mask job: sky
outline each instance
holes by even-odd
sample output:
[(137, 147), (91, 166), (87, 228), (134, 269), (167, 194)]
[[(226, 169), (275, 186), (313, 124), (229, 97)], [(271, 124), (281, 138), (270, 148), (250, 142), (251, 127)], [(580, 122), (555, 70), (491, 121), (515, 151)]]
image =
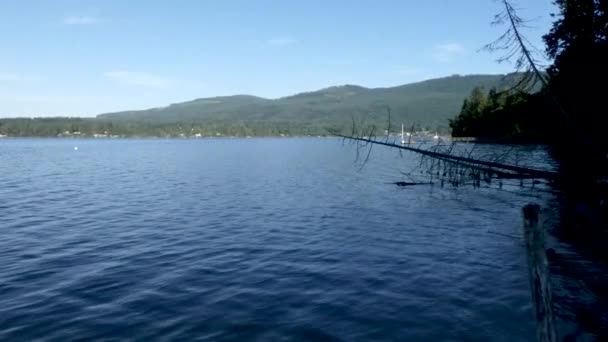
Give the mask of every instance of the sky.
[[(203, 97), (246, 94), (275, 98), (335, 85), (354, 84), (369, 87), (386, 87), (457, 74), (507, 73), (513, 71), (513, 64), (495, 62), (499, 55), (480, 50), (486, 44), (496, 39), (505, 28), (490, 25), (493, 17), (502, 7), (494, 0), (309, 0), (304, 1), (236, 0), (52, 0), (2, 0), (0, 6), (0, 117), (31, 116), (89, 116), (112, 111), (152, 108)], [(525, 33), (530, 41), (542, 48), (542, 37), (551, 27), (550, 13), (556, 11), (550, 0), (515, 0), (521, 16), (532, 21)]]

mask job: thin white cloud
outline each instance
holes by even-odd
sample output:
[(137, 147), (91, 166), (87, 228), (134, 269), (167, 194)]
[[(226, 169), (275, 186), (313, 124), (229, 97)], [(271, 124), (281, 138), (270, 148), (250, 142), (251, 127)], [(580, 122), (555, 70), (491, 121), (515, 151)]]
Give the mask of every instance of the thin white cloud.
[(10, 97), (10, 100), (17, 103), (40, 103), (55, 104), (76, 103), (84, 101), (82, 97), (65, 95), (47, 94), (15, 94)]
[(275, 46), (283, 46), (290, 45), (296, 43), (295, 39), (291, 37), (275, 37), (267, 40), (264, 42), (268, 45)]
[(105, 77), (115, 82), (126, 85), (146, 87), (153, 88), (165, 88), (169, 86), (173, 83), (170, 79), (164, 78), (159, 76), (144, 72), (118, 70), (116, 71), (109, 71), (104, 73)]
[(0, 72), (0, 82), (8, 82), (17, 81), (21, 80), (21, 77), (19, 75), (12, 73), (4, 73)]
[(100, 22), (100, 19), (96, 17), (90, 16), (70, 16), (63, 19), (63, 23), (67, 25), (91, 25), (96, 24)]
[(18, 85), (37, 83), (44, 79), (38, 75), (34, 76), (30, 75), (11, 72), (0, 72), (0, 84), (8, 84), (15, 85), (20, 84)]
[(460, 43), (450, 42), (452, 43), (448, 43), (438, 44), (433, 47), (431, 55), (433, 59), (439, 62), (444, 63), (448, 63), (453, 61), (458, 58), (468, 54), (468, 51), (464, 45)]
[(398, 73), (402, 75), (418, 75), (422, 73), (423, 72), (421, 69), (413, 67), (397, 67), (397, 73)]

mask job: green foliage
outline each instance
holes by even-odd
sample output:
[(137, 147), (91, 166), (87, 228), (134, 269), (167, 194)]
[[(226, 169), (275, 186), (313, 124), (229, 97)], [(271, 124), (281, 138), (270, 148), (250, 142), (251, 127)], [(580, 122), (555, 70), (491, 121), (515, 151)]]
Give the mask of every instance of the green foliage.
[(457, 111), (463, 98), (476, 86), (490, 87), (511, 83), (513, 75), (505, 77), (501, 75), (479, 75), (448, 77), (394, 87), (372, 89), (350, 85), (333, 87), (273, 100), (245, 95), (205, 98), (148, 110), (113, 113), (100, 115), (96, 118), (48, 118), (26, 119), (0, 119), (0, 134), (12, 136), (41, 136), (48, 137), (63, 136), (67, 137), (96, 135), (156, 137), (223, 136), (325, 135), (335, 133), (350, 134), (353, 117), (359, 127), (375, 125), (379, 134), (388, 126), (387, 108), (391, 109), (392, 128), (396, 131), (402, 122), (409, 127), (414, 122), (418, 128), (447, 132), (446, 121)]
[(547, 71), (549, 78), (548, 87), (535, 94), (490, 92), (482, 97), (478, 89), (464, 103), (460, 114), (449, 123), (454, 136), (466, 136), (496, 139), (516, 139), (520, 138), (545, 141), (557, 145), (573, 139), (562, 139), (574, 132), (578, 132), (574, 139), (579, 140), (589, 140), (600, 150), (608, 151), (608, 142), (601, 138), (608, 124), (608, 116), (604, 111), (603, 97), (606, 91), (603, 85), (608, 75), (608, 1), (598, 0), (555, 0), (555, 4), (559, 11), (551, 31), (544, 36), (547, 55), (554, 61)]
[(506, 82), (503, 75), (471, 75), (467, 76), (452, 76), (389, 88), (376, 88), (372, 89), (351, 85), (339, 86), (277, 99), (266, 99), (245, 95), (199, 99), (183, 103), (173, 104), (167, 107), (136, 111), (102, 114), (97, 117), (114, 121), (129, 120), (160, 123), (177, 122), (234, 122), (238, 121), (275, 123), (283, 122), (316, 127), (340, 127), (351, 124), (353, 116), (358, 122), (384, 127), (387, 125), (387, 107), (391, 108), (393, 125), (403, 122), (410, 124), (415, 122), (419, 125), (429, 126), (435, 128), (446, 123), (448, 118), (457, 112), (463, 98), (476, 86), (491, 87), (500, 85)]
[[(559, 12), (550, 32), (544, 36), (548, 56), (553, 59), (553, 63), (548, 70), (550, 77), (549, 87), (551, 92), (558, 100), (560, 105), (568, 115), (569, 125), (575, 125), (589, 133), (589, 137), (594, 138), (602, 137), (608, 123), (608, 116), (603, 102), (606, 88), (603, 84), (608, 76), (608, 1), (600, 0), (556, 0), (555, 4), (558, 8)], [(597, 139), (592, 142), (608, 151), (607, 139)]]
[(281, 122), (276, 121), (272, 122), (259, 121), (249, 122), (244, 121), (164, 122), (131, 121), (123, 120), (113, 121), (104, 119), (90, 118), (86, 119), (80, 118), (18, 118), (16, 119), (0, 119), (0, 135), (7, 135), (11, 137), (182, 137), (251, 136), (278, 136), (282, 135), (289, 136), (327, 135), (331, 132), (347, 133), (346, 127), (303, 123)]
[(548, 133), (554, 128), (543, 109), (547, 104), (544, 96), (540, 94), (530, 94), (514, 91), (499, 91), (492, 89), (487, 93), (480, 88), (475, 88), (468, 98), (464, 100), (460, 114), (455, 118), (450, 120), (450, 127), (454, 137), (475, 137), (487, 139), (504, 139), (531, 142), (545, 141)]

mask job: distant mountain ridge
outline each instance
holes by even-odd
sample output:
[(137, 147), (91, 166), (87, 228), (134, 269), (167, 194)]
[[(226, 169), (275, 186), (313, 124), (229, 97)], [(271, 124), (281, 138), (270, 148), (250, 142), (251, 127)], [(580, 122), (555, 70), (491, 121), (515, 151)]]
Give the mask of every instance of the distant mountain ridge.
[(351, 124), (353, 117), (368, 123), (382, 124), (387, 122), (387, 108), (391, 109), (392, 122), (414, 122), (424, 125), (447, 125), (447, 119), (455, 116), (460, 110), (463, 100), (476, 87), (483, 87), (487, 89), (494, 87), (501, 88), (513, 83), (518, 74), (508, 75), (456, 75), (386, 88), (368, 88), (356, 85), (348, 85), (334, 86), (314, 91), (301, 93), (276, 99), (267, 99), (250, 95), (238, 95), (201, 98), (157, 108), (101, 114), (96, 118), (115, 121), (126, 120), (158, 123), (181, 122), (232, 122), (303, 123), (329, 125)]

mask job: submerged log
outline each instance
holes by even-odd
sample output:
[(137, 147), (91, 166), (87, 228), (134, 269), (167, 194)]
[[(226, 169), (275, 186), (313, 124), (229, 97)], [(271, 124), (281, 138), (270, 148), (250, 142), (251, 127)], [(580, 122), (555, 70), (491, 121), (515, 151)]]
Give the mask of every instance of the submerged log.
[(523, 208), (524, 226), (524, 235), (532, 295), (537, 323), (537, 339), (541, 342), (552, 342), (557, 341), (555, 330), (552, 308), (551, 290), (549, 281), (548, 264), (545, 246), (545, 237), (542, 217), (540, 213), (540, 206), (533, 204), (528, 204)]
[(432, 183), (421, 183), (409, 182), (405, 182), (399, 181), (401, 182), (397, 182), (391, 183), (401, 187), (405, 186), (422, 185), (427, 185)]
[(443, 153), (406, 146), (369, 139), (366, 137), (346, 136), (338, 134), (336, 136), (357, 141), (361, 141), (373, 144), (377, 144), (418, 153), (424, 155), (439, 159), (448, 160), (448, 161), (465, 163), (469, 165), (476, 165), (477, 168), (485, 167), (485, 169), (492, 170), (494, 172), (502, 170), (517, 173), (524, 175), (534, 176), (534, 178), (549, 179), (557, 179), (557, 173), (552, 171), (540, 170), (495, 162), (480, 160), (468, 157), (462, 157), (451, 155), (448, 153)]

